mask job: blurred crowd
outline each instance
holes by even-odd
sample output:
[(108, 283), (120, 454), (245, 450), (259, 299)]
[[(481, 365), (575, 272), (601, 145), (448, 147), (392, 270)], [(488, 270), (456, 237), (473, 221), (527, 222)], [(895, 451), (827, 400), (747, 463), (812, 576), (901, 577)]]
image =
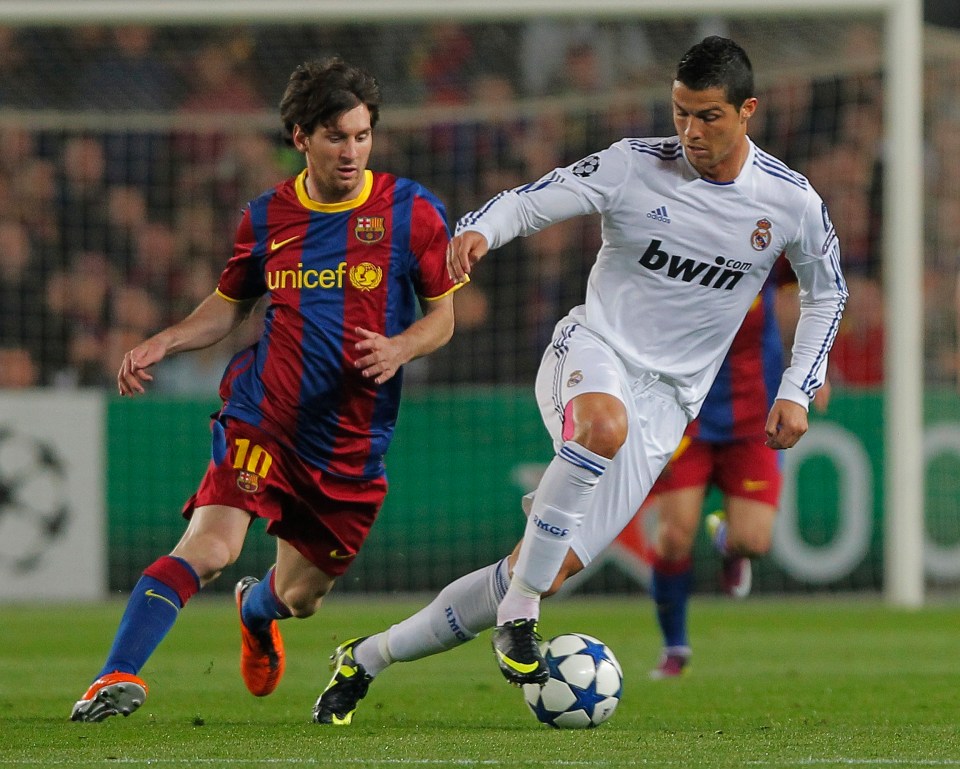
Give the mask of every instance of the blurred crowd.
[[(828, 204), (841, 241), (852, 296), (831, 362), (830, 376), (840, 387), (881, 385), (884, 318), (881, 261), (882, 92), (879, 26), (861, 22), (808, 22), (786, 30), (769, 24), (708, 19), (698, 22), (537, 22), (242, 27), (233, 29), (148, 27), (0, 28), (0, 286), (0, 387), (112, 386), (123, 351), (158, 328), (182, 317), (212, 290), (229, 254), (242, 203), (300, 169), (301, 158), (280, 140), (277, 104), (289, 73), (303, 59), (336, 53), (371, 69), (382, 82), (385, 102), (371, 166), (421, 180), (446, 202), (450, 222), (494, 194), (567, 164), (624, 136), (663, 136), (673, 134), (668, 97), (672, 70), (680, 53), (708, 32), (728, 33), (740, 40), (754, 59), (762, 102), (750, 131), (756, 142), (809, 177)], [(450, 346), (410, 368), (410, 376), (428, 383), (530, 383), (553, 323), (580, 300), (599, 240), (599, 221), (585, 217), (513, 243), (496, 253), (457, 296), (458, 330)], [(927, 241), (902, 258), (924, 259), (926, 270), (927, 384), (957, 386), (960, 247), (960, 55), (954, 63), (940, 61), (927, 72)], [(213, 394), (225, 359), (256, 333), (256, 317), (212, 350), (172, 359), (157, 370), (157, 388), (170, 393)]]

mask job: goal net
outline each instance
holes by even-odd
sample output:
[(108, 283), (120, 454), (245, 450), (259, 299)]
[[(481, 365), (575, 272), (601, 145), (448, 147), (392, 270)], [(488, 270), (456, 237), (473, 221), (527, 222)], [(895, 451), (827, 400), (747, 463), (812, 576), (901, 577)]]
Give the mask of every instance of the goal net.
[[(669, 88), (676, 60), (692, 43), (713, 32), (734, 36), (752, 56), (761, 106), (751, 125), (753, 140), (809, 177), (832, 209), (851, 286), (851, 303), (831, 370), (835, 398), (822, 421), (855, 443), (848, 453), (831, 453), (834, 442), (788, 470), (788, 523), (771, 556), (760, 563), (759, 589), (782, 590), (879, 588), (883, 583), (884, 333), (890, 331), (884, 309), (884, 142), (889, 140), (884, 15), (875, 7), (853, 12), (680, 14), (634, 11), (593, 13), (588, 2), (578, 16), (464, 14), (441, 20), (420, 12), (293, 20), (292, 14), (165, 17), (160, 11), (114, 19), (70, 12), (25, 23), (1, 16), (0, 107), (0, 268), (3, 272), (0, 341), (0, 387), (112, 388), (121, 353), (150, 333), (183, 316), (212, 289), (228, 255), (239, 210), (245, 201), (301, 168), (302, 158), (280, 141), (277, 103), (291, 69), (305, 59), (337, 53), (377, 74), (385, 99), (371, 166), (422, 181), (445, 201), (450, 221), (497, 193), (629, 136), (672, 135)], [(510, 550), (523, 528), (518, 497), (532, 486), (550, 451), (532, 402), (532, 378), (552, 326), (581, 296), (599, 241), (598, 221), (584, 217), (507, 246), (487, 261), (457, 298), (458, 331), (448, 347), (408, 367), (408, 401), (389, 460), (392, 489), (381, 520), (343, 588), (360, 590), (431, 589)], [(187, 464), (181, 428), (184, 410), (206, 411), (229, 353), (246, 343), (256, 328), (245, 328), (209, 351), (177, 357), (157, 370), (149, 418), (170, 439), (139, 446), (149, 460), (132, 466), (119, 450), (108, 458), (112, 586), (129, 586), (145, 563), (174, 542), (181, 524), (170, 513), (191, 493), (203, 468), (207, 426), (197, 418), (196, 457)], [(929, 153), (925, 366), (926, 384), (957, 418), (957, 264), (960, 197), (955, 174), (957, 116), (948, 110), (960, 86), (956, 40), (940, 38), (929, 48), (927, 130)], [(933, 480), (927, 488), (939, 563), (929, 578), (949, 583), (960, 580), (957, 531), (947, 515), (957, 497), (954, 431), (948, 425), (927, 446)], [(643, 575), (643, 561), (627, 547), (597, 568), (591, 584), (608, 590)], [(717, 564), (705, 542), (697, 542), (697, 581), (708, 590)], [(107, 428), (138, 442), (125, 405), (112, 404)], [(237, 570), (268, 562), (271, 543), (261, 536), (247, 552)]]

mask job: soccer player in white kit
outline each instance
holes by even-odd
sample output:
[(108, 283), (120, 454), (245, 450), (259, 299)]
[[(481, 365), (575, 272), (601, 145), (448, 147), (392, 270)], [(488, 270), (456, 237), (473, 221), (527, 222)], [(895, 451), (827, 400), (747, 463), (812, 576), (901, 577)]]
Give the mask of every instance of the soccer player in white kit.
[(536, 396), (556, 451), (535, 493), (522, 540), (510, 556), (450, 583), (429, 606), (380, 634), (343, 643), (333, 654), (334, 676), (314, 707), (317, 722), (347, 724), (373, 677), (392, 662), (413, 660), (456, 646), (494, 625), (493, 646), (502, 673), (512, 684), (543, 683), (549, 674), (536, 641), (541, 597), (556, 591), (566, 578), (588, 565), (630, 521), (678, 444), (687, 423), (695, 417), (740, 324), (779, 254), (785, 253), (799, 279), (801, 307), (792, 354), (766, 424), (767, 446), (788, 449), (807, 431), (807, 407), (826, 376), (827, 355), (836, 334), (847, 294), (839, 263), (839, 244), (823, 202), (805, 178), (752, 143), (746, 126), (757, 107), (750, 61), (741, 47), (729, 39), (712, 36), (692, 47), (680, 60), (671, 92), (676, 137), (624, 140), (522, 187), (502, 192), (478, 210), (462, 217), (447, 252), (450, 275), (462, 281), (488, 251), (576, 215), (601, 214), (602, 244), (589, 277), (585, 302), (559, 321), (536, 378)]

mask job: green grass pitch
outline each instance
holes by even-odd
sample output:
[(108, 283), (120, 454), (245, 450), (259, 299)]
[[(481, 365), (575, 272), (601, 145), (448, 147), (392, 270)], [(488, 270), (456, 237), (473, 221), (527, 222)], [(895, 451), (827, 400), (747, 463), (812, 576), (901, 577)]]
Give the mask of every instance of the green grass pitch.
[(233, 603), (216, 597), (195, 599), (142, 673), (152, 688), (146, 704), (130, 718), (113, 718), (101, 724), (70, 724), (69, 710), (100, 665), (123, 607), (121, 602), (92, 606), (0, 607), (0, 767), (333, 767), (372, 769), (391, 767), (960, 767), (960, 610), (944, 604), (917, 611), (892, 610), (872, 598), (752, 599), (742, 602), (697, 597), (691, 606), (691, 631), (695, 654), (692, 673), (680, 681), (652, 682), (646, 676), (658, 653), (658, 638), (648, 597), (554, 599), (545, 605), (541, 626), (545, 637), (573, 630), (594, 634), (612, 647), (625, 669), (625, 696), (613, 719), (594, 731), (556, 731), (535, 722), (519, 692), (502, 681), (489, 648), (489, 634), (453, 652), (389, 669), (375, 681), (349, 728), (310, 724), (311, 706), (328, 679), (327, 657), (338, 641), (386, 627), (422, 604), (407, 597), (371, 599), (331, 596), (317, 617), (283, 623), (289, 659), (285, 678), (273, 696), (258, 699), (246, 694), (237, 669), (239, 642)]

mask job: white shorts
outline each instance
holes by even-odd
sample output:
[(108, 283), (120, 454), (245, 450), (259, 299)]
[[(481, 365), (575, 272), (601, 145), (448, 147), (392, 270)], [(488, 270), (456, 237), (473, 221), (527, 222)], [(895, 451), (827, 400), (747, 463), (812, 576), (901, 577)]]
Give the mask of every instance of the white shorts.
[(557, 450), (572, 433), (572, 419), (567, 415), (568, 405), (575, 396), (591, 392), (603, 392), (623, 402), (628, 418), (628, 432), (626, 440), (600, 479), (593, 495), (591, 506), (571, 541), (571, 547), (585, 566), (603, 551), (631, 521), (681, 440), (689, 419), (678, 401), (675, 388), (651, 372), (634, 378), (628, 374), (620, 358), (599, 336), (570, 318), (565, 318), (556, 325), (552, 342), (544, 354), (536, 379), (535, 392), (542, 417)]

